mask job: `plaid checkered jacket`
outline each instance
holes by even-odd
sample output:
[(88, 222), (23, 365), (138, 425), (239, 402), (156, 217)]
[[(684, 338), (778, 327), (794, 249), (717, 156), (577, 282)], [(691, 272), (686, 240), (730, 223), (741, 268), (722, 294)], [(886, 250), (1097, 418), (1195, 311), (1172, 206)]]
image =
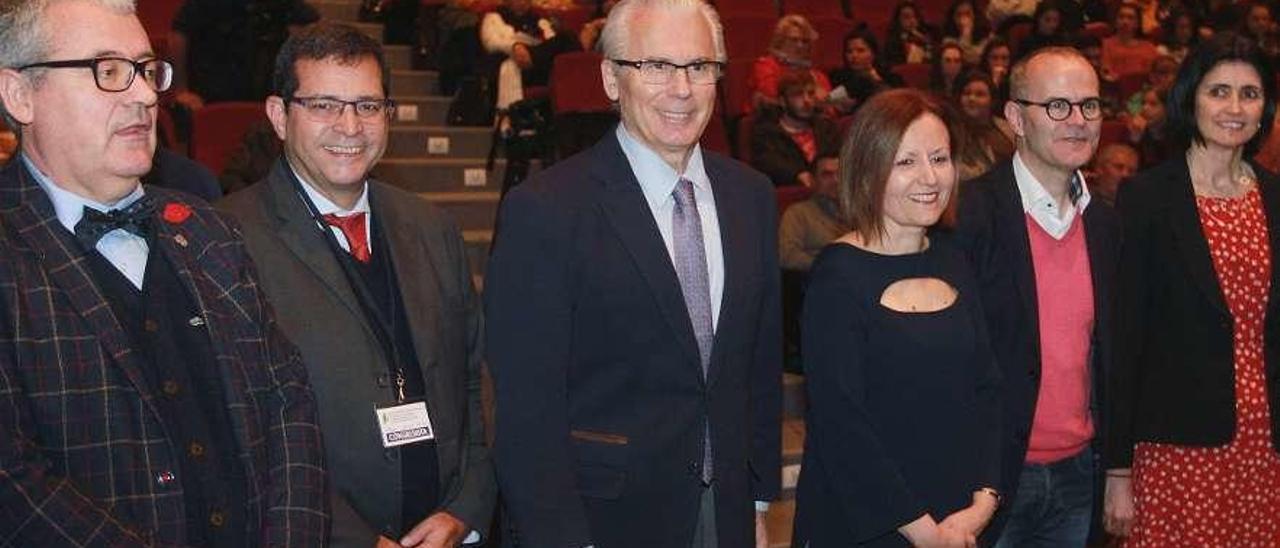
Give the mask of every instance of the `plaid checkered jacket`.
[[(179, 447), (166, 436), (153, 393), (143, 379), (141, 358), (90, 274), (84, 252), (56, 218), (52, 204), (20, 160), (0, 170), (0, 547), (184, 545), (186, 521), (181, 477), (177, 477)], [(324, 546), (329, 520), (322, 446), (313, 397), (297, 349), (277, 330), (274, 315), (256, 283), (256, 274), (236, 229), (210, 207), (183, 194), (148, 187), (160, 206), (153, 221), (157, 234), (151, 252), (165, 253), (203, 313), (215, 358), (223, 374), (227, 409), (238, 444), (234, 449), (248, 476), (247, 536), (262, 546)]]

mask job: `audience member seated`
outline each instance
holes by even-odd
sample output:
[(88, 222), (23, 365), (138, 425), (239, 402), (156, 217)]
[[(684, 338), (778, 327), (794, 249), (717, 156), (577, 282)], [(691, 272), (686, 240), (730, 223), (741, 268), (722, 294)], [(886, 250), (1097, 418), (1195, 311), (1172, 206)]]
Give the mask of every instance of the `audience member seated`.
[[(1033, 21), (1033, 30), (1018, 46), (1017, 57), (1023, 57), (1039, 48), (1048, 46), (1069, 45), (1070, 37), (1080, 30), (1078, 14), (1062, 5), (1072, 0), (1042, 0), (1035, 10)], [(1075, 15), (1068, 15), (1069, 11)]]
[(955, 94), (957, 81), (964, 69), (963, 51), (957, 44), (950, 42), (944, 42), (939, 48), (931, 67), (930, 76), (930, 90), (942, 97), (949, 97)]
[(897, 4), (886, 35), (883, 64), (890, 67), (904, 63), (927, 63), (931, 61), (936, 47), (936, 31), (924, 21), (917, 5), (913, 0), (902, 0)]
[(1152, 167), (1166, 159), (1174, 144), (1169, 140), (1166, 129), (1166, 100), (1170, 89), (1168, 84), (1143, 91), (1143, 101), (1140, 111), (1136, 114), (1128, 116), (1125, 121), (1129, 131), (1130, 142), (1135, 144), (1140, 151), (1142, 168)]
[(986, 73), (1001, 92), (1002, 97), (1007, 86), (1007, 79), (1012, 57), (1012, 51), (1007, 41), (997, 36), (989, 40), (983, 51), (981, 61), (978, 67), (980, 71)]
[(768, 175), (776, 186), (797, 185), (813, 187), (815, 178), (809, 168), (814, 160), (821, 152), (835, 149), (839, 144), (839, 130), (835, 123), (824, 116), (818, 107), (816, 83), (811, 72), (797, 69), (787, 72), (780, 78), (778, 86), (783, 100), (779, 107), (764, 108), (757, 113), (751, 136), (751, 159), (754, 167)]
[(1240, 23), (1239, 32), (1254, 40), (1266, 60), (1274, 66), (1280, 61), (1280, 34), (1273, 16), (1271, 4), (1263, 0), (1253, 0), (1244, 4), (1244, 16)]
[(607, 15), (618, 2), (620, 0), (607, 0), (600, 4), (601, 10), (597, 17), (583, 25), (578, 34), (579, 43), (583, 51), (596, 51), (598, 39), (607, 19)]
[(879, 91), (904, 85), (899, 76), (880, 65), (879, 44), (870, 30), (863, 26), (847, 34), (844, 39), (844, 67), (831, 71), (830, 82), (836, 87), (832, 94), (833, 103), (840, 106), (842, 112), (849, 113)]
[(1118, 79), (1114, 74), (1103, 65), (1103, 51), (1102, 40), (1091, 34), (1084, 33), (1077, 35), (1075, 46), (1093, 67), (1098, 76), (1100, 97), (1102, 101), (1102, 110), (1104, 119), (1111, 119), (1126, 112), (1125, 98), (1122, 97)]
[(1142, 89), (1135, 92), (1126, 100), (1125, 110), (1131, 114), (1135, 114), (1142, 110), (1146, 92), (1150, 90), (1172, 84), (1179, 68), (1179, 62), (1171, 56), (1161, 55), (1156, 58), (1149, 69)]
[(1161, 41), (1157, 46), (1157, 52), (1161, 55), (1171, 56), (1180, 64), (1186, 56), (1200, 41), (1200, 35), (1199, 30), (1201, 26), (1199, 18), (1192, 11), (1178, 11), (1170, 13), (1162, 23)]
[(290, 28), (313, 23), (319, 19), (319, 12), (302, 0), (186, 0), (175, 15), (172, 31), (169, 37), (170, 56), (175, 68), (174, 99), (189, 109), (198, 109), (205, 103), (228, 101), (260, 101), (265, 99), (270, 89), (276, 54), (288, 36)]
[(218, 178), (223, 194), (230, 194), (247, 187), (265, 178), (276, 163), (283, 151), (282, 144), (270, 123), (265, 120), (256, 123), (247, 130), (242, 138), (241, 143), (232, 153)]
[(1142, 37), (1140, 28), (1139, 7), (1135, 4), (1126, 2), (1116, 9), (1113, 25), (1114, 34), (1102, 40), (1102, 65), (1111, 77), (1120, 78), (1128, 74), (1139, 74), (1147, 71), (1153, 61), (1158, 55), (1155, 44)]
[(953, 42), (959, 46), (963, 53), (963, 58), (966, 65), (975, 66), (981, 62), (982, 51), (991, 37), (991, 29), (985, 17), (979, 17), (975, 9), (973, 0), (954, 0), (948, 9), (946, 20), (943, 26), (943, 40)]
[(837, 148), (818, 155), (812, 166), (813, 178), (813, 192), (808, 199), (791, 205), (782, 215), (779, 228), (779, 265), (785, 270), (807, 272), (819, 252), (829, 243), (848, 231), (847, 226), (840, 222), (836, 193), (839, 179), (839, 161)]
[(1079, 22), (1081, 26), (1086, 23), (1101, 22), (1107, 22), (1109, 21), (1107, 4), (1102, 0), (1064, 0), (1061, 5), (1068, 13), (1069, 17)]
[(748, 80), (748, 88), (751, 92), (743, 111), (749, 115), (763, 105), (779, 105), (779, 81), (784, 72), (791, 70), (809, 71), (813, 75), (820, 102), (825, 100), (832, 87), (826, 75), (812, 65), (812, 48), (818, 38), (818, 33), (805, 16), (792, 14), (781, 17), (775, 25), (771, 39), (769, 53), (760, 57), (754, 62)]
[(480, 25), (480, 37), (484, 50), (493, 55), (496, 62), (496, 108), (503, 109), (524, 97), (523, 88), (546, 85), (554, 58), (558, 54), (579, 49), (577, 39), (569, 33), (559, 33), (548, 19), (542, 18), (531, 9), (531, 0), (504, 0), (496, 10), (485, 14)]
[(215, 201), (223, 195), (218, 181), (209, 169), (185, 156), (176, 153), (164, 147), (157, 147), (154, 154), (151, 171), (140, 179), (143, 184), (187, 192), (209, 202)]
[(1101, 146), (1094, 158), (1091, 171), (1086, 179), (1092, 197), (1100, 199), (1110, 206), (1114, 206), (1116, 194), (1121, 183), (1136, 173), (1139, 166), (1139, 155), (1137, 150), (1131, 145), (1124, 143), (1109, 143)]
[(962, 115), (953, 117), (959, 127), (952, 131), (961, 135), (955, 147), (955, 161), (961, 183), (987, 172), (993, 165), (1011, 158), (1015, 150), (1012, 130), (1002, 116), (1003, 102), (995, 102), (994, 85), (984, 72), (968, 72), (961, 77), (951, 99)]

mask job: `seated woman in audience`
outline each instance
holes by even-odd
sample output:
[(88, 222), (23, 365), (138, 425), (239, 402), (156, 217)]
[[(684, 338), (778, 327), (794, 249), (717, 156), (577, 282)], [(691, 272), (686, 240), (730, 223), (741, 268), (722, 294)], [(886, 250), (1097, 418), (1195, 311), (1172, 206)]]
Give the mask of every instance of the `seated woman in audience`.
[(963, 52), (959, 46), (952, 42), (944, 42), (939, 48), (931, 67), (929, 87), (931, 91), (943, 97), (948, 97), (954, 94), (956, 82), (964, 70)]
[(808, 401), (806, 444), (797, 492), (794, 545), (815, 548), (859, 546), (905, 546), (972, 547), (997, 508), (1001, 434), (999, 374), (990, 349), (974, 277), (962, 252), (927, 234), (946, 208), (957, 182), (943, 105), (924, 91), (900, 88), (873, 96), (855, 118), (842, 148), (838, 194), (841, 213), (849, 231), (821, 252), (813, 266), (801, 319)]
[(972, 71), (964, 74), (959, 80), (952, 98), (960, 113), (955, 125), (962, 128), (966, 137), (956, 148), (955, 158), (960, 181), (966, 181), (984, 173), (992, 166), (1011, 157), (1015, 150), (1012, 130), (1002, 116), (1003, 102), (995, 101), (994, 85), (986, 74)]
[(1280, 36), (1270, 3), (1264, 0), (1253, 0), (1244, 4), (1244, 16), (1241, 20), (1237, 31), (1253, 39), (1259, 46), (1260, 51), (1273, 66), (1280, 60)]
[(990, 76), (994, 84), (1000, 89), (1002, 94), (1006, 87), (1008, 73), (1011, 65), (1012, 51), (1007, 41), (997, 36), (989, 40), (983, 51), (981, 61), (978, 67), (980, 71)]
[(884, 55), (884, 64), (890, 67), (904, 63), (926, 63), (931, 61), (936, 47), (936, 34), (933, 28), (926, 23), (916, 3), (912, 0), (902, 0), (897, 5), (886, 36)]
[(780, 18), (775, 25), (771, 39), (769, 53), (758, 58), (753, 64), (747, 85), (751, 93), (743, 107), (745, 113), (750, 114), (763, 105), (775, 106), (779, 105), (778, 83), (783, 73), (789, 70), (806, 70), (812, 72), (816, 81), (819, 101), (824, 101), (831, 90), (831, 85), (825, 74), (813, 67), (812, 48), (819, 36), (810, 22), (804, 16), (792, 14)]
[(1107, 72), (1116, 78), (1121, 78), (1129, 74), (1139, 74), (1147, 71), (1153, 61), (1158, 55), (1155, 44), (1143, 37), (1140, 30), (1139, 7), (1135, 4), (1126, 2), (1117, 8), (1113, 23), (1114, 34), (1102, 40), (1102, 65)]
[(1156, 56), (1146, 74), (1146, 78), (1141, 89), (1127, 98), (1125, 109), (1129, 114), (1136, 114), (1142, 109), (1148, 91), (1158, 88), (1171, 86), (1176, 76), (1180, 63), (1170, 56)]
[(1194, 12), (1179, 10), (1170, 13), (1162, 23), (1161, 39), (1157, 47), (1157, 54), (1174, 58), (1180, 64), (1192, 48), (1199, 44), (1201, 22)]
[(1280, 244), (1280, 179), (1249, 160), (1272, 129), (1276, 95), (1272, 71), (1252, 40), (1234, 33), (1221, 33), (1202, 43), (1186, 58), (1168, 97), (1168, 122), (1181, 152), (1121, 186), (1117, 200), (1125, 233), (1119, 268), (1117, 348), (1109, 388), (1104, 524), (1109, 532), (1125, 537), (1123, 546), (1275, 546), (1280, 536), (1280, 333)]
[(975, 66), (980, 63), (982, 52), (991, 36), (991, 29), (985, 17), (978, 15), (973, 0), (954, 0), (948, 9), (942, 37), (944, 41), (951, 41), (957, 44), (962, 49), (965, 65)]
[(1035, 10), (1033, 30), (1019, 45), (1018, 58), (1023, 57), (1039, 48), (1049, 46), (1067, 45), (1073, 35), (1079, 31), (1079, 14), (1075, 11), (1064, 8), (1064, 4), (1074, 0), (1042, 0)]
[(1123, 117), (1129, 132), (1129, 141), (1136, 146), (1140, 152), (1142, 168), (1152, 167), (1164, 161), (1172, 152), (1169, 141), (1166, 120), (1167, 116), (1165, 103), (1170, 86), (1166, 84), (1145, 90), (1141, 94), (1143, 98), (1139, 112)]
[(864, 25), (846, 35), (844, 39), (844, 67), (831, 71), (830, 82), (835, 87), (832, 102), (840, 106), (840, 110), (847, 114), (866, 101), (869, 97), (882, 90), (902, 86), (902, 81), (897, 75), (879, 65), (879, 47), (875, 36)]

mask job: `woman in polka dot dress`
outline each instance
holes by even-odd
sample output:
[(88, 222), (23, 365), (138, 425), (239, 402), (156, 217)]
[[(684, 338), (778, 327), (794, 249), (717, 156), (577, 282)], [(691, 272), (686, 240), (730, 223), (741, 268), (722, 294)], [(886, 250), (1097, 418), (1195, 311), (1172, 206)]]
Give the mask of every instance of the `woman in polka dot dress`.
[(1188, 57), (1168, 98), (1169, 124), (1189, 144), (1185, 154), (1143, 173), (1122, 187), (1119, 202), (1125, 233), (1120, 272), (1118, 339), (1108, 398), (1105, 524), (1110, 532), (1124, 537), (1125, 547), (1280, 547), (1280, 458), (1276, 409), (1280, 396), (1280, 306), (1277, 258), (1280, 234), (1280, 179), (1247, 162), (1269, 131), (1275, 111), (1272, 74), (1261, 61), (1252, 42), (1228, 32), (1205, 43)]

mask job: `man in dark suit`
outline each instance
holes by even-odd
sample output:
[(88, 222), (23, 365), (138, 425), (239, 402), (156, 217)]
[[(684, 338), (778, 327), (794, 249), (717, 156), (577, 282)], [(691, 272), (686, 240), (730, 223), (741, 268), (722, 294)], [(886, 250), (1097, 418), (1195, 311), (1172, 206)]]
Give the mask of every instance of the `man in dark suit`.
[(380, 44), (351, 26), (322, 24), (299, 30), (285, 43), (277, 60), (274, 95), (266, 101), (266, 112), (285, 151), (266, 179), (225, 199), (220, 205), (240, 220), (249, 252), (261, 267), (263, 288), (281, 314), (281, 327), (300, 347), (317, 396), (334, 487), (332, 545), (345, 547), (396, 546), (451, 547), (488, 529), (496, 492), (480, 409), (480, 305), (474, 291), (460, 231), (443, 213), (416, 196), (370, 178), (369, 171), (385, 151), (394, 104), (387, 99), (389, 78)]
[(156, 58), (130, 1), (7, 2), (0, 12), (0, 40), (11, 47), (0, 62), (0, 99), (22, 142), (19, 157), (0, 173), (0, 393), (0, 539), (13, 546), (323, 546), (328, 517), (322, 447), (314, 401), (299, 354), (278, 329), (242, 242), (230, 222), (193, 196), (140, 185), (154, 153), (157, 93), (170, 87), (171, 67)]
[(960, 196), (957, 233), (978, 275), (993, 348), (1004, 374), (1006, 446), (1003, 453), (1002, 508), (988, 536), (1000, 535), (997, 546), (1085, 546), (1095, 511), (1100, 478), (1097, 465), (1103, 380), (1111, 352), (1110, 332), (1119, 225), (1113, 210), (1100, 200), (1093, 200), (1080, 171), (1096, 150), (1102, 116), (1097, 75), (1087, 60), (1074, 49), (1053, 47), (1039, 50), (1014, 65), (1010, 77), (1010, 97), (1004, 113), (1018, 139), (1015, 157), (967, 184)]
[(498, 475), (518, 545), (574, 547), (740, 547), (753, 545), (752, 516), (757, 523), (756, 542), (766, 542), (752, 501), (769, 501), (780, 485), (780, 312), (774, 200), (767, 178), (697, 145), (712, 111), (724, 53), (716, 12), (703, 3), (625, 0), (612, 10), (601, 37), (603, 89), (618, 105), (623, 122), (592, 148), (541, 172), (507, 195), (485, 286), (488, 360), (496, 383), (497, 434), (494, 446)]

